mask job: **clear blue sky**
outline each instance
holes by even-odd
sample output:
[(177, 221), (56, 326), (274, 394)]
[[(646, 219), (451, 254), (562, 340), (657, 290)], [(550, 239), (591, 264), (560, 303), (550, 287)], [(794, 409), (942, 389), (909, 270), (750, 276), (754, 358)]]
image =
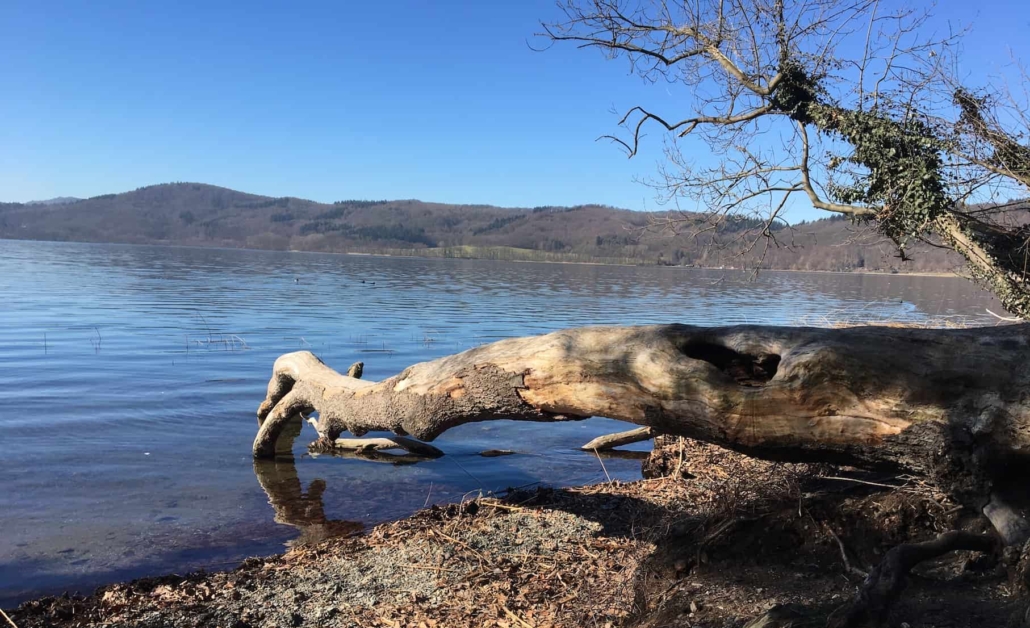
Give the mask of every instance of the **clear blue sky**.
[[(652, 175), (662, 155), (656, 144), (630, 162), (617, 148), (594, 138), (616, 128), (612, 107), (621, 110), (641, 102), (673, 112), (682, 111), (683, 97), (628, 75), (626, 62), (607, 62), (599, 53), (562, 46), (536, 53), (527, 46), (541, 19), (554, 19), (557, 10), (551, 0), (451, 0), (348, 2), (102, 2), (60, 3), (37, 0), (0, 1), (0, 200), (23, 201), (60, 196), (89, 196), (170, 181), (200, 181), (271, 196), (297, 196), (319, 200), (399, 198), (521, 206), (597, 202), (637, 209), (656, 209), (651, 192), (632, 179)], [(948, 0), (935, 11), (944, 20), (974, 25), (963, 61), (977, 72), (992, 71), (1008, 62), (1010, 46), (1029, 63), (1030, 8), (1024, 0), (972, 3)]]

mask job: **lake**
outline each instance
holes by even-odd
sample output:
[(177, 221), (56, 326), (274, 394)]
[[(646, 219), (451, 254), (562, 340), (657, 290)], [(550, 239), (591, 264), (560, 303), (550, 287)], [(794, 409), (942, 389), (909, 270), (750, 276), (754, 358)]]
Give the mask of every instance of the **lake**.
[[(79, 590), (122, 579), (202, 568), (228, 568), (246, 556), (281, 552), (286, 544), (360, 530), (362, 526), (406, 515), (423, 506), (534, 483), (569, 485), (639, 477), (639, 460), (596, 456), (576, 450), (586, 440), (627, 426), (605, 419), (556, 424), (498, 422), (464, 425), (434, 441), (448, 455), (411, 466), (306, 454), (314, 433), (308, 426), (295, 443), (293, 460), (253, 463), (250, 453), (258, 407), (277, 355), (306, 348), (340, 371), (362, 359), (366, 379), (381, 380), (412, 364), (500, 339), (580, 325), (682, 322), (704, 325), (751, 323), (824, 325), (844, 321), (996, 323), (984, 310), (1002, 311), (991, 297), (960, 278), (814, 273), (765, 272), (753, 281), (738, 271), (411, 259), (193, 248), (0, 241), (0, 531), (0, 607), (45, 593)], [(512, 449), (516, 455), (490, 458), (478, 455), (486, 449)]]

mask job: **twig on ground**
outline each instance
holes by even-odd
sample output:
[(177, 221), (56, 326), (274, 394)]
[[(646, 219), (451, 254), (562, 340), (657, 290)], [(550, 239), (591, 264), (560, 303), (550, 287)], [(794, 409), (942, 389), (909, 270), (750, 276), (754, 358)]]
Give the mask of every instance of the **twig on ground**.
[(505, 606), (501, 606), (503, 610), (510, 619), (518, 624), (524, 628), (534, 628), (533, 626), (519, 617), (509, 609)]
[(606, 477), (609, 485), (612, 485), (612, 480), (605, 466), (603, 461), (598, 452), (596, 448), (592, 451), (594, 451), (595, 455), (599, 461)]
[(1006, 317), (998, 314), (994, 312), (989, 309), (985, 309), (987, 313), (1001, 321), (1008, 322), (1019, 322), (1022, 320), (1017, 317)]
[(485, 499), (480, 502), (484, 505), (499, 509), (504, 510), (515, 512), (519, 512), (527, 510), (526, 508), (504, 504), (495, 500)]
[(685, 460), (685, 442), (681, 436), (679, 439), (679, 458), (674, 475), (676, 477), (682, 477), (681, 472), (682, 467)]
[(429, 529), (432, 533), (442, 537), (447, 540), (468, 550), (484, 563), (488, 563), (489, 562), (483, 554), (474, 548), (463, 542), (445, 533), (435, 529)]
[(409, 563), (396, 563), (401, 567), (416, 569), (422, 569), (441, 572), (459, 573), (460, 570), (446, 568), (428, 565)]
[(893, 485), (868, 481), (859, 479), (835, 476), (819, 476), (819, 479), (842, 481), (846, 481), (884, 488), (897, 489), (905, 489), (907, 485)]
[(702, 546), (706, 545), (714, 540), (739, 521), (737, 518), (728, 518), (705, 537), (700, 545)]
[(848, 573), (864, 578), (868, 577), (868, 572), (856, 567), (852, 566), (848, 557), (846, 549), (842, 541), (839, 537), (828, 524), (823, 523), (822, 526), (836, 542), (840, 551), (845, 570)]
[(11, 618), (1, 609), (0, 608), (0, 613), (7, 622), (12, 628), (18, 628), (17, 626)]

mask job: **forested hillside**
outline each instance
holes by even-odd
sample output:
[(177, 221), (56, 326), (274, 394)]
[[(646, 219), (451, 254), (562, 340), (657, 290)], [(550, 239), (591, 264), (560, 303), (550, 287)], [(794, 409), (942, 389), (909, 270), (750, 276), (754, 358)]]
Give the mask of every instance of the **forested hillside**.
[[(697, 235), (699, 225), (682, 224), (679, 235), (653, 225), (673, 214), (636, 212), (598, 205), (567, 207), (504, 208), (481, 205), (454, 205), (408, 200), (382, 201), (347, 200), (326, 204), (290, 197), (276, 198), (254, 195), (204, 184), (176, 183), (144, 187), (130, 192), (48, 204), (0, 203), (0, 238), (45, 240), (242, 247), (264, 249), (510, 259), (743, 267), (740, 251), (759, 223), (742, 219), (725, 223), (716, 231)], [(911, 249), (909, 262), (900, 260), (892, 246), (871, 232), (839, 219), (826, 219), (776, 230), (777, 242), (766, 253), (764, 266), (779, 269), (847, 271), (855, 270), (917, 272), (950, 271), (962, 265), (953, 253), (924, 245)], [(761, 244), (749, 253), (747, 263), (755, 263), (765, 247)]]

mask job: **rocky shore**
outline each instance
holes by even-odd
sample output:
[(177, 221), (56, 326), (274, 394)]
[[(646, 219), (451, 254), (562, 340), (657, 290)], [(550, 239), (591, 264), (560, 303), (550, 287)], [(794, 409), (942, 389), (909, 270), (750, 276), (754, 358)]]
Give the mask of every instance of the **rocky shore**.
[[(761, 462), (712, 446), (678, 440), (665, 446), (644, 465), (651, 479), (568, 489), (512, 490), (501, 499), (483, 498), (422, 510), (409, 518), (375, 527), (369, 533), (299, 546), (280, 556), (250, 559), (233, 571), (164, 576), (102, 587), (89, 597), (52, 597), (30, 601), (6, 612), (17, 628), (105, 626), (120, 627), (216, 627), (329, 626), (546, 628), (564, 626), (741, 627), (764, 615), (764, 626), (825, 626), (827, 616), (854, 596), (866, 571), (897, 543), (930, 538), (949, 529), (985, 530), (982, 520), (916, 479), (878, 476), (832, 467)], [(891, 626), (1006, 626), (1025, 610), (1015, 557), (986, 557), (960, 552), (920, 566), (892, 613)]]

